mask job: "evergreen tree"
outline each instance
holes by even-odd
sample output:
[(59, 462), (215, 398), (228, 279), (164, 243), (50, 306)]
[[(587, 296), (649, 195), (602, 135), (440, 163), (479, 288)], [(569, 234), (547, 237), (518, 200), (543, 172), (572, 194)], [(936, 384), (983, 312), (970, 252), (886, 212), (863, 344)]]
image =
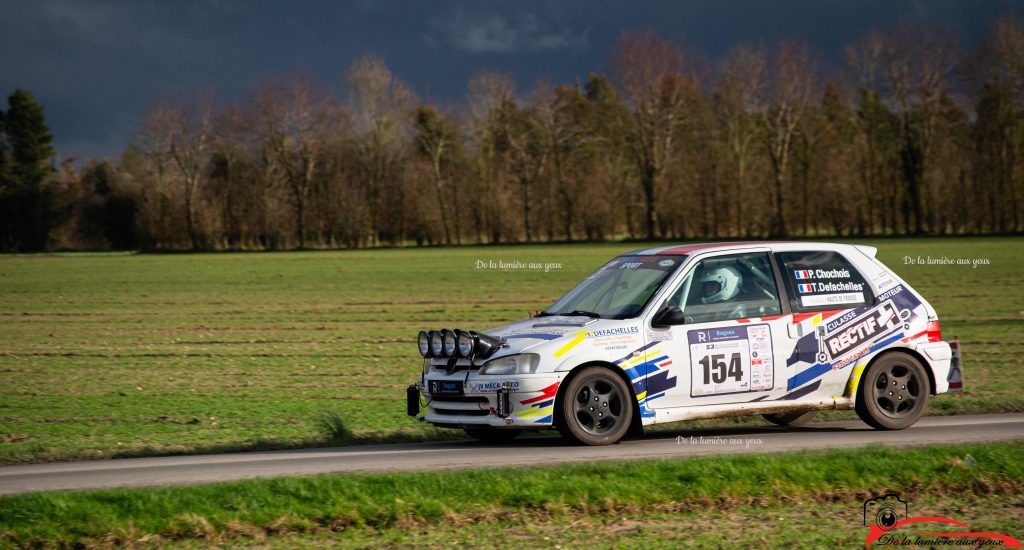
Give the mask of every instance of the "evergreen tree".
[(0, 226), (0, 250), (38, 251), (45, 247), (47, 232), (45, 220), (45, 199), (42, 187), (44, 181), (53, 170), (50, 161), (55, 152), (50, 145), (52, 137), (46, 124), (43, 110), (28, 91), (17, 89), (8, 97), (8, 108), (3, 117), (3, 137), (9, 152), (1, 155), (5, 157), (0, 174), (0, 216), (4, 220)]

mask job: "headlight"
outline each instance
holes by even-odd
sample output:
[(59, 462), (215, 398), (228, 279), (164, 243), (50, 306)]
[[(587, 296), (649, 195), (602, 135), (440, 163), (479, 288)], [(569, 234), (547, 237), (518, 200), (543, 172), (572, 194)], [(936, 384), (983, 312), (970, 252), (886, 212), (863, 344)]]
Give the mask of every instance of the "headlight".
[(472, 355), (474, 350), (475, 340), (474, 333), (467, 331), (457, 331), (457, 349), (459, 357), (468, 357)]
[(483, 366), (478, 372), (482, 375), (499, 375), (530, 374), (535, 373), (539, 363), (540, 355), (531, 353), (526, 353), (501, 357), (487, 362)]
[(455, 357), (456, 347), (456, 336), (451, 330), (443, 329), (441, 333), (444, 355), (447, 357)]
[(430, 342), (429, 335), (424, 331), (420, 331), (418, 335), (418, 345), (419, 353), (425, 358), (430, 356)]
[(430, 331), (429, 335), (430, 339), (430, 343), (431, 353), (433, 357), (443, 357), (443, 343), (442, 338), (440, 333), (436, 331)]

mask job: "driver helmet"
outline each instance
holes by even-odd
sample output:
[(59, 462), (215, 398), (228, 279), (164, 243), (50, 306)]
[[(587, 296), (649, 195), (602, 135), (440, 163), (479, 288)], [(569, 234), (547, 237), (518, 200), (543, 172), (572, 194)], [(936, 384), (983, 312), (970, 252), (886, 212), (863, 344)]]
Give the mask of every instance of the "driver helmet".
[(736, 268), (730, 265), (707, 269), (700, 279), (702, 297), (700, 301), (704, 304), (712, 304), (731, 300), (739, 293), (742, 282), (742, 276)]

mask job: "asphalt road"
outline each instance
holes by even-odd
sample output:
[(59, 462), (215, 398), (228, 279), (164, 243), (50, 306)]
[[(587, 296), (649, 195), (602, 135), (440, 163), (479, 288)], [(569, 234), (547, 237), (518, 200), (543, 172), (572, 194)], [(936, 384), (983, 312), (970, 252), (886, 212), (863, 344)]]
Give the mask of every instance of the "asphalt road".
[(1024, 413), (946, 417), (925, 417), (910, 429), (895, 432), (875, 431), (856, 421), (814, 423), (802, 428), (761, 427), (688, 429), (649, 433), (646, 438), (603, 447), (569, 446), (556, 437), (524, 437), (508, 444), (487, 444), (470, 441), (384, 445), (223, 454), (20, 465), (0, 467), (0, 495), (39, 491), (192, 484), (253, 478), (345, 472), (371, 472), (442, 470), (505, 466), (528, 466), (551, 463), (686, 457), (753, 452), (758, 453), (830, 448), (853, 448), (876, 444), (895, 447), (1024, 439)]

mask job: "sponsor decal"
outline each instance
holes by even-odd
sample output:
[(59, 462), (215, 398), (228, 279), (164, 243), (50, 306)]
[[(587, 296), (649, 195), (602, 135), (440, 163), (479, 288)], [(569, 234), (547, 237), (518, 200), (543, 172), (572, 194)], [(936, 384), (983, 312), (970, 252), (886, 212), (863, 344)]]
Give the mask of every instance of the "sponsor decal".
[(752, 325), (738, 327), (688, 331), (688, 341), (690, 350), (691, 382), (691, 396), (715, 395), (769, 390), (773, 388), (774, 357), (772, 351), (769, 325)]
[(801, 307), (812, 307), (836, 305), (844, 304), (859, 303), (864, 302), (864, 294), (861, 292), (850, 292), (852, 293), (826, 294), (806, 296), (801, 296)]
[(643, 264), (640, 262), (624, 262), (620, 267), (620, 269), (635, 269), (640, 268)]
[(497, 380), (495, 381), (473, 382), (467, 382), (465, 388), (467, 392), (475, 392), (480, 393), (497, 391), (507, 386), (510, 391), (518, 391), (521, 383), (517, 380)]
[(885, 292), (878, 297), (879, 301), (883, 301), (888, 299), (904, 291), (903, 285), (899, 285)]
[(622, 327), (590, 331), (586, 332), (586, 338), (598, 338), (607, 336), (640, 334), (640, 329), (636, 326), (630, 326), (626, 327)]
[(890, 300), (854, 319), (847, 324), (837, 327), (834, 331), (830, 330), (824, 340), (826, 350), (833, 360), (899, 329), (902, 325), (898, 310)]
[(872, 280), (877, 290), (885, 290), (896, 284), (896, 282), (892, 275), (888, 271), (883, 271), (874, 277)]
[(674, 265), (676, 261), (669, 259), (666, 259), (659, 261), (658, 264), (661, 267), (669, 267)]
[(649, 330), (647, 334), (648, 336), (648, 340), (655, 341), (664, 341), (673, 339), (673, 335), (671, 330), (664, 330), (660, 331), (656, 330)]

